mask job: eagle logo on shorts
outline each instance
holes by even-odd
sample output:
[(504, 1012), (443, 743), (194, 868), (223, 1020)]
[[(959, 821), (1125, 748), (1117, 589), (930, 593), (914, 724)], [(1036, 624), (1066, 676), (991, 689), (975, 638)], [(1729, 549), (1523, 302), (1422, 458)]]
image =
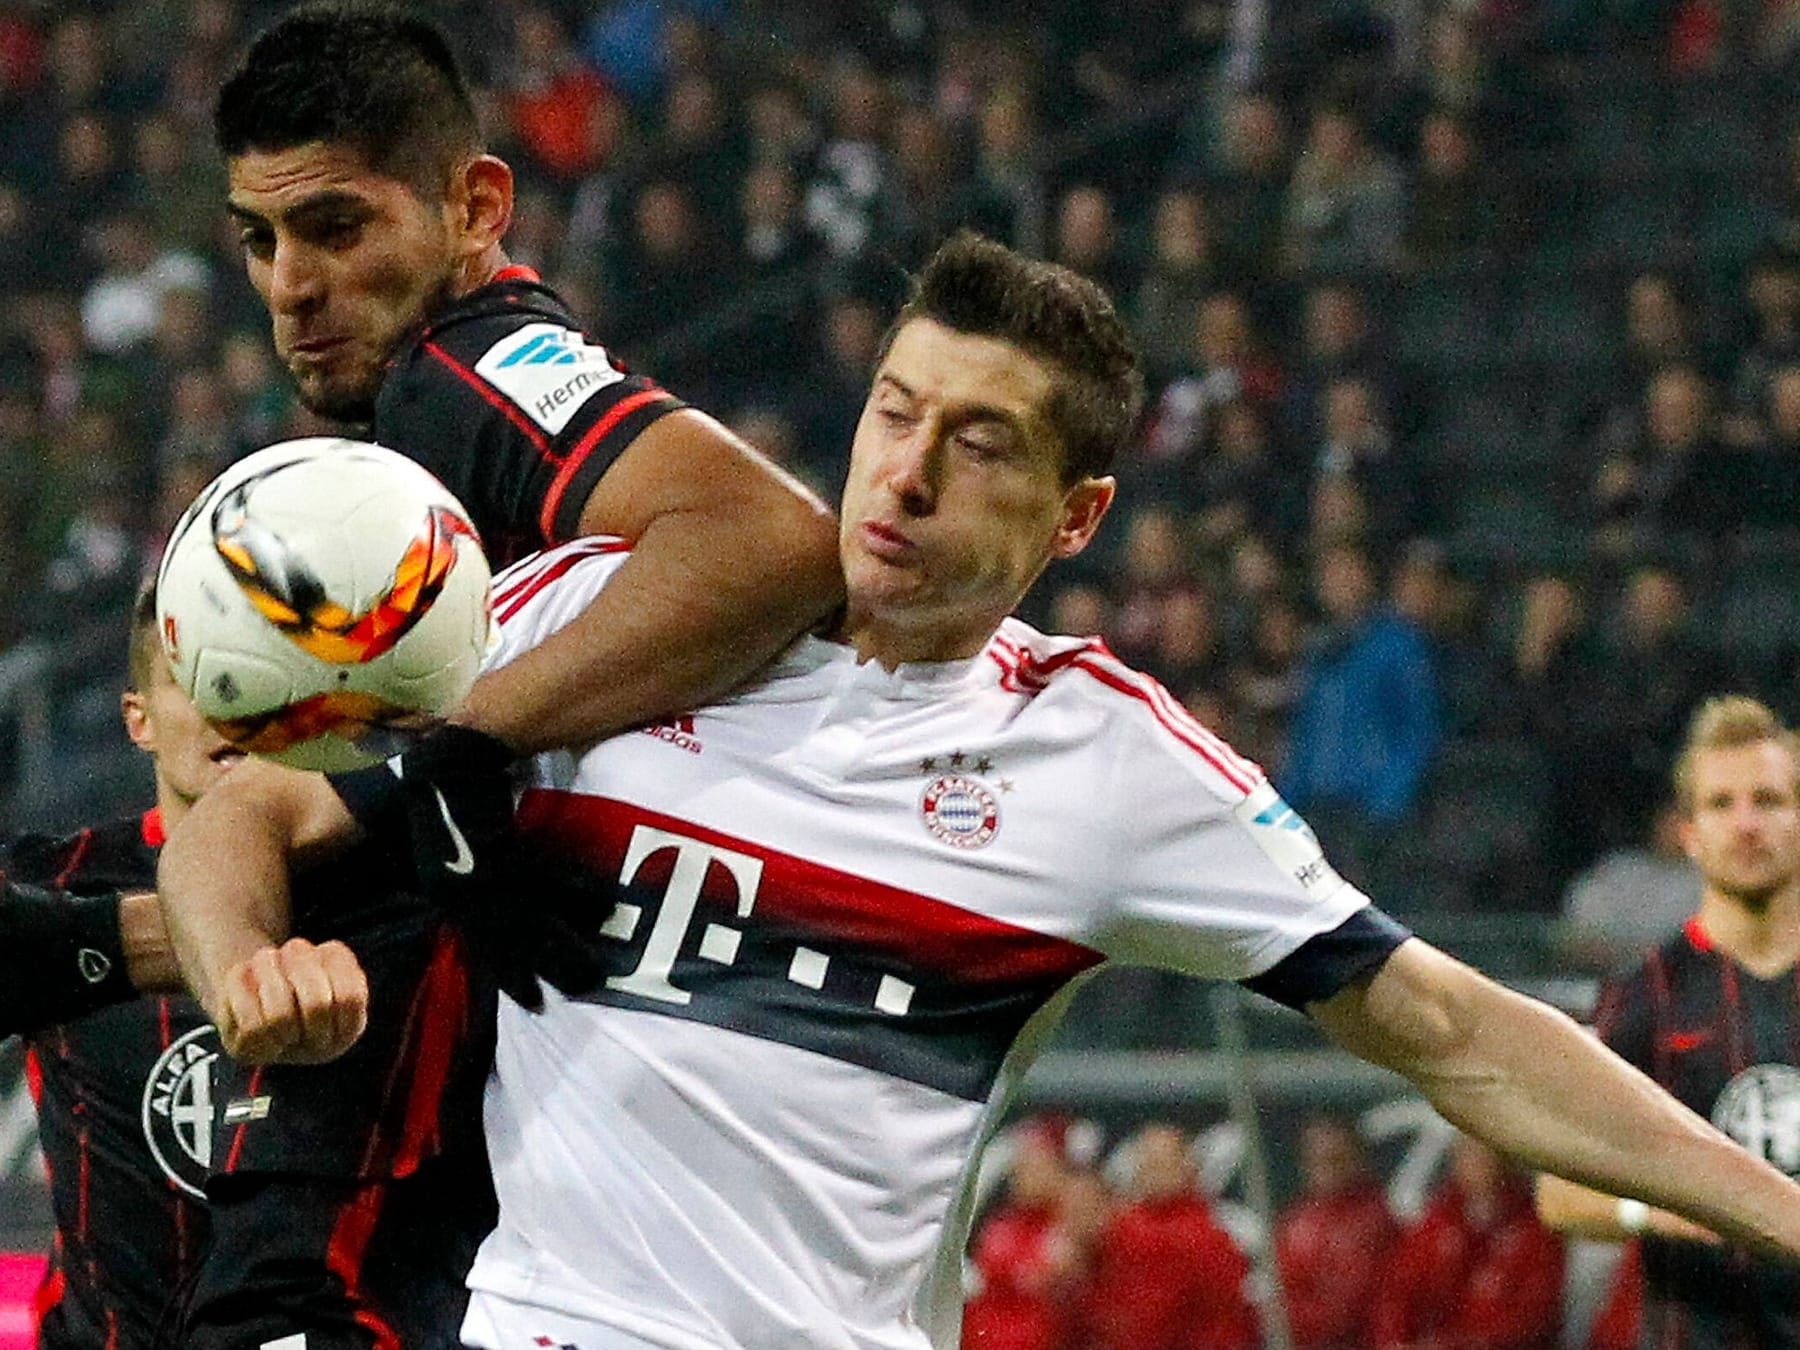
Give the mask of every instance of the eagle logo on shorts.
[(150, 1152), (165, 1175), (184, 1192), (200, 1198), (210, 1168), (214, 1138), (213, 1070), (223, 1049), (216, 1028), (209, 1024), (190, 1031), (170, 1044), (156, 1061), (147, 1080), (142, 1100), (141, 1123)]
[(972, 849), (985, 846), (996, 836), (999, 824), (998, 802), (993, 793), (978, 780), (959, 774), (939, 776), (926, 787), (921, 798), (921, 810), (925, 825), (936, 838), (959, 849)]

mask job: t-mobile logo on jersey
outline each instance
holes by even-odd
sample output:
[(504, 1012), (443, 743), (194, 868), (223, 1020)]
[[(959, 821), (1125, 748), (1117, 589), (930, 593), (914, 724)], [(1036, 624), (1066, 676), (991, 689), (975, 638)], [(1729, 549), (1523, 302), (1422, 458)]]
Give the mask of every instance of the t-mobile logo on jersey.
[[(689, 931), (710, 865), (721, 865), (736, 885), (736, 915), (743, 919), (751, 914), (762, 875), (761, 859), (644, 825), (634, 828), (622, 867), (620, 885), (629, 886), (647, 859), (666, 849), (676, 849), (676, 861), (639, 965), (628, 975), (609, 977), (607, 987), (621, 992), (681, 1005), (691, 1002), (692, 994), (671, 984), (669, 977)], [(734, 963), (742, 938), (742, 929), (708, 921), (701, 936), (700, 956), (724, 965)], [(601, 929), (601, 935), (628, 941), (634, 936), (643, 915), (642, 907), (621, 900)]]
[[(764, 863), (758, 857), (647, 825), (634, 826), (621, 868), (620, 885), (629, 888), (649, 859), (672, 849), (676, 857), (637, 966), (627, 974), (609, 977), (605, 983), (609, 990), (682, 1006), (690, 1004), (694, 995), (671, 981), (677, 963), (688, 943), (710, 867), (719, 866), (731, 880), (735, 893), (732, 904), (736, 917), (746, 920), (753, 912), (764, 873)], [(698, 957), (725, 967), (736, 963), (744, 937), (743, 927), (705, 920), (699, 934)], [(786, 979), (816, 991), (823, 988), (834, 959), (827, 953), (797, 944), (787, 962)], [(876, 984), (872, 1003), (876, 1010), (894, 1017), (908, 1013), (915, 989), (912, 984), (885, 972)], [(602, 936), (621, 941), (633, 940), (644, 918), (644, 907), (621, 899), (599, 931)]]

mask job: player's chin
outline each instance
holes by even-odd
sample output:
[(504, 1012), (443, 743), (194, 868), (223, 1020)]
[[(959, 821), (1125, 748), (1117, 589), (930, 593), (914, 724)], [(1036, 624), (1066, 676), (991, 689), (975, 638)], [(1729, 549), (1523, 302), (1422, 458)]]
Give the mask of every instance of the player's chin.
[(329, 372), (303, 363), (290, 366), (301, 403), (312, 413), (333, 421), (365, 424), (373, 419), (375, 400), (379, 387), (379, 375), (351, 376)]

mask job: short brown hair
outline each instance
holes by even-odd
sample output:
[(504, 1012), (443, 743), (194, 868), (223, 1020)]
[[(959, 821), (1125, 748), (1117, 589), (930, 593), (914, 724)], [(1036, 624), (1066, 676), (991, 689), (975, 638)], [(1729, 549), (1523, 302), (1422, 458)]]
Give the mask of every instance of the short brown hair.
[(1691, 815), (1695, 806), (1694, 767), (1698, 756), (1704, 752), (1739, 748), (1774, 741), (1788, 752), (1795, 767), (1795, 791), (1800, 795), (1800, 739), (1767, 705), (1744, 695), (1712, 697), (1704, 702), (1692, 716), (1685, 742), (1675, 764), (1673, 778), (1677, 805), (1684, 815)]
[(1108, 294), (1096, 283), (1063, 266), (1030, 258), (970, 230), (959, 231), (938, 249), (915, 279), (912, 292), (883, 342), (883, 355), (902, 326), (915, 319), (927, 318), (961, 333), (1003, 340), (1051, 366), (1058, 376), (1049, 413), (1063, 443), (1065, 482), (1104, 474), (1137, 425), (1144, 401), (1144, 380), (1138, 351)]
[(158, 664), (165, 660), (158, 631), (156, 586), (153, 579), (140, 590), (133, 605), (128, 643), (128, 690), (138, 693), (147, 693), (154, 682)]

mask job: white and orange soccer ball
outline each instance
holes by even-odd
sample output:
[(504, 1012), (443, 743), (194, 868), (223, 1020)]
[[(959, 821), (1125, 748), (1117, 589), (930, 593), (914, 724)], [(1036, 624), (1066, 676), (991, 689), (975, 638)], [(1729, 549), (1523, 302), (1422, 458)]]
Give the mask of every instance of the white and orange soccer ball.
[(169, 538), (157, 575), (157, 616), (163, 647), (175, 680), (210, 724), (235, 746), (298, 768), (337, 771), (375, 763), (395, 747), (387, 729), (447, 714), (463, 700), (475, 680), (490, 638), (489, 567), (467, 511), (428, 470), (384, 447), (340, 438), (314, 437), (274, 444), (232, 465), (196, 496)]

